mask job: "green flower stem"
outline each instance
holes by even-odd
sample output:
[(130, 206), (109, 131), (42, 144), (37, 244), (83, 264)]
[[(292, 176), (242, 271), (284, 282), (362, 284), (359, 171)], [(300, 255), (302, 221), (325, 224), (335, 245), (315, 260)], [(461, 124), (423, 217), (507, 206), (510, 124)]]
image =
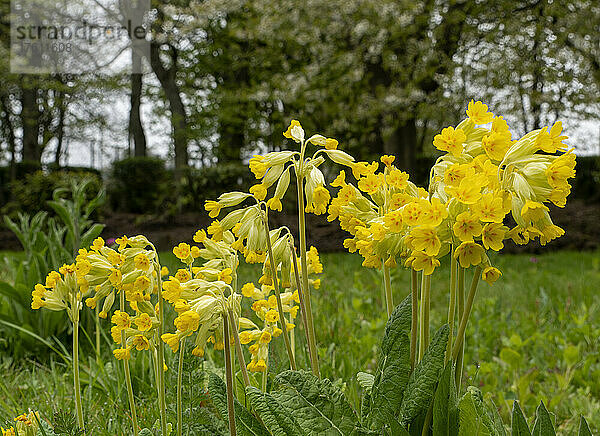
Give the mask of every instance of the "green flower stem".
[(313, 375), (320, 378), (316, 338), (312, 313), (311, 298), (308, 279), (308, 275), (306, 243), (305, 212), (305, 205), (302, 176), (297, 170), (297, 182), (299, 217), (300, 261), (301, 259), (302, 280), (304, 295), (304, 299), (306, 310), (307, 325), (308, 333), (312, 342), (312, 346), (310, 350), (311, 354), (311, 367)]
[(384, 281), (385, 297), (386, 301), (387, 315), (389, 319), (393, 311), (394, 307), (393, 302), (393, 298), (391, 286), (390, 271), (389, 267), (385, 265), (385, 262), (382, 258), (383, 265)]
[(421, 287), (421, 300), (420, 323), (420, 332), (419, 355), (419, 360), (421, 360), (429, 343), (429, 326), (430, 304), (430, 291), (431, 275), (425, 275), (423, 272), (422, 276)]
[(79, 369), (79, 347), (78, 343), (79, 331), (79, 310), (77, 309), (74, 314), (73, 329), (73, 367), (74, 389), (76, 412), (78, 427), (85, 432), (81, 396)]
[(464, 310), (461, 318), (459, 327), (457, 333), (456, 343), (454, 344), (452, 356), (455, 360), (462, 346), (465, 337), (465, 333), (466, 327), (472, 308), (473, 303), (477, 288), (481, 275), (482, 268), (479, 266), (477, 266), (474, 273), (471, 285), (468, 296), (466, 301)]
[[(309, 358), (311, 362), (311, 367), (313, 367), (312, 361), (313, 357), (314, 344), (311, 342), (311, 338), (309, 334), (308, 327), (307, 317), (304, 294), (303, 292), (298, 269), (296, 249), (290, 237), (288, 241), (292, 255), (292, 261), (296, 285), (298, 292), (301, 314), (306, 338), (306, 342), (309, 350)], [(315, 352), (316, 355), (316, 349)]]
[(292, 349), (285, 316), (282, 305), (276, 267), (274, 259), (270, 237), (270, 232), (266, 215), (263, 215), (263, 221), (266, 232), (266, 239), (267, 247), (271, 270), (273, 285), (278, 308), (279, 318), (281, 324), (286, 348), (290, 364), (292, 370), (296, 370), (296, 363)]
[(411, 371), (414, 367), (416, 362), (417, 344), (418, 316), (418, 272), (411, 268), (411, 284), (412, 306), (411, 334), (410, 353)]
[(99, 305), (96, 305), (95, 312), (95, 337), (96, 357), (96, 361), (98, 365), (100, 365), (101, 357), (100, 347), (101, 345), (101, 336), (99, 316), (100, 309)]
[(243, 379), (245, 387), (248, 387), (250, 384), (249, 376), (248, 374), (244, 356), (239, 336), (238, 327), (235, 322), (235, 319), (233, 315), (233, 311), (231, 309), (228, 311), (229, 315), (230, 327), (233, 333), (234, 338), (235, 342), (235, 349)]
[[(131, 415), (133, 430), (133, 434), (137, 436), (138, 432), (138, 426), (134, 396), (133, 392), (130, 372), (129, 363), (128, 359), (123, 359), (123, 365), (126, 384)], [(120, 310), (125, 313), (125, 300), (124, 291), (122, 290), (119, 292), (120, 296)], [(121, 332), (121, 346), (124, 347), (126, 346), (125, 330), (124, 332), (124, 328)]]
[(236, 436), (236, 430), (234, 406), (234, 402), (233, 381), (234, 381), (231, 357), (230, 337), (228, 315), (224, 312), (223, 317), (224, 347), (224, 355), (226, 374), (227, 399), (229, 431), (231, 436)]
[(182, 425), (183, 421), (182, 412), (182, 387), (183, 365), (183, 361), (185, 349), (185, 338), (182, 338), (179, 345), (178, 367), (177, 390), (177, 402), (176, 406), (177, 410), (177, 435), (182, 436)]
[(448, 316), (449, 334), (446, 353), (445, 356), (445, 363), (447, 363), (450, 358), (451, 353), (452, 349), (453, 335), (455, 319), (456, 305), (456, 284), (457, 266), (458, 264), (456, 259), (451, 255), (450, 287), (450, 299), (448, 309)]
[(164, 331), (164, 304), (162, 294), (162, 281), (160, 269), (160, 264), (156, 263), (157, 282), (158, 308), (158, 319), (159, 323), (158, 327), (157, 350), (157, 376), (158, 398), (159, 410), (161, 421), (161, 431), (163, 436), (167, 436), (167, 417), (166, 412), (165, 389), (164, 366), (164, 344), (162, 340), (162, 336)]
[[(457, 266), (458, 273), (457, 275), (458, 279), (457, 288), (458, 318), (459, 324), (464, 312), (465, 300), (465, 282), (465, 269), (458, 265)], [(455, 382), (458, 394), (460, 390), (463, 369), (464, 347), (464, 339), (457, 357), (452, 359), (456, 362), (455, 369)]]

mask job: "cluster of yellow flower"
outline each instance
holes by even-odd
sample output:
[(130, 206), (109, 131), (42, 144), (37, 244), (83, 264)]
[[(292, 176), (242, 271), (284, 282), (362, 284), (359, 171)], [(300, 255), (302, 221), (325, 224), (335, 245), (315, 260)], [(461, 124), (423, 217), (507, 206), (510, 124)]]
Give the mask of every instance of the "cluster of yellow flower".
[[(565, 205), (570, 186), (567, 180), (575, 175), (575, 155), (562, 142), (567, 136), (561, 136), (562, 127), (559, 121), (550, 130), (540, 129), (529, 133), (519, 140), (513, 140), (506, 121), (500, 116), (495, 117), (483, 103), (470, 101), (466, 119), (455, 127), (444, 128), (434, 139), (433, 146), (446, 153), (438, 159), (431, 171), (429, 190), (417, 187), (408, 180), (408, 175), (393, 166), (394, 156), (382, 156), (383, 170), (378, 172), (380, 164), (359, 162), (350, 165), (357, 185), (348, 184), (343, 170), (331, 185), (340, 189), (329, 206), (329, 221), (339, 219), (340, 227), (354, 236), (344, 241), (344, 246), (352, 252), (358, 251), (364, 258), (363, 266), (379, 267), (382, 261), (388, 266), (395, 266), (397, 257), (402, 258), (406, 266), (429, 275), (440, 265), (439, 259), (451, 251), (464, 269), (474, 264), (483, 267), (482, 278), (492, 284), (502, 273), (491, 265), (485, 250), (499, 251), (503, 248), (505, 239), (511, 239), (521, 245), (538, 237), (542, 245), (562, 235), (564, 231), (552, 223), (546, 203), (551, 202), (560, 207)], [(510, 229), (503, 224), (509, 212), (516, 226)], [(480, 126), (490, 123), (490, 129)]]
[(36, 436), (39, 426), (39, 414), (30, 410), (29, 413), (24, 413), (14, 418), (15, 426), (12, 426), (6, 429), (4, 427), (0, 427), (0, 431), (2, 432), (2, 436)]

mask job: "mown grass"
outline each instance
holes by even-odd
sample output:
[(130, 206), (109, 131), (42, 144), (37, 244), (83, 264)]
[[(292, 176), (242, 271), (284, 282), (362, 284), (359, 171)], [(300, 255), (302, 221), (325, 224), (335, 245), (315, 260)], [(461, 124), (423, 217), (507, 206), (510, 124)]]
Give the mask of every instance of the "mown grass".
[[(562, 434), (570, 434), (576, 422), (569, 419), (584, 414), (595, 431), (600, 430), (600, 302), (597, 296), (600, 279), (600, 253), (555, 252), (533, 257), (529, 255), (498, 255), (491, 261), (503, 271), (503, 276), (494, 286), (480, 285), (467, 335), (465, 382), (479, 387), (485, 395), (493, 399), (508, 423), (511, 400), (520, 399), (528, 416), (532, 416), (539, 401), (543, 400), (555, 414)], [(316, 328), (323, 376), (336, 380), (357, 407), (360, 403), (360, 389), (354, 378), (358, 371), (373, 371), (376, 365), (377, 351), (385, 323), (385, 308), (379, 272), (360, 267), (361, 259), (357, 256), (339, 253), (322, 255), (324, 271), (321, 288), (313, 293)], [(72, 408), (72, 377), (68, 364), (44, 348), (27, 360), (13, 361), (9, 355), (3, 355), (0, 364), (0, 423), (30, 407), (50, 418), (55, 410)], [(110, 354), (110, 338), (104, 333), (103, 351), (97, 359), (90, 343), (84, 343), (83, 394), (86, 419), (93, 434), (127, 434), (128, 405), (120, 368)], [(192, 423), (199, 420), (199, 410), (206, 400), (199, 370), (221, 366), (221, 354), (208, 352), (206, 362), (190, 357), (185, 360), (184, 372), (187, 421)], [(137, 352), (132, 364), (141, 424), (150, 428), (157, 418), (148, 356)], [(448, 297), (448, 266), (444, 265), (435, 273), (432, 283), (432, 330), (445, 323)], [(400, 302), (409, 293), (409, 273), (398, 267), (392, 275), (395, 302)], [(280, 343), (275, 345), (271, 359), (274, 369), (285, 368), (287, 360)], [(258, 280), (259, 267), (242, 265), (240, 272), (240, 283)], [(168, 377), (171, 420), (174, 421), (175, 370), (168, 370)], [(303, 335), (301, 327), (296, 334), (300, 366), (308, 367), (303, 350)], [(179, 266), (171, 253), (162, 253), (162, 261), (172, 272)], [(175, 368), (174, 357), (168, 351), (168, 367)], [(104, 332), (108, 332), (109, 322), (102, 322)], [(192, 425), (188, 434), (195, 434)]]

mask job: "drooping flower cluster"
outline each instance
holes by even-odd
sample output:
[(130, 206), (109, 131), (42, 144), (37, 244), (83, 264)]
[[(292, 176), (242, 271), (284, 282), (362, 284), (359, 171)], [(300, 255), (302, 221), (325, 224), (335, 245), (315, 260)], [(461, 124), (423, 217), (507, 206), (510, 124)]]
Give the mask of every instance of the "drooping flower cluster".
[[(346, 182), (343, 170), (331, 185), (340, 188), (329, 209), (329, 220), (338, 219), (342, 228), (354, 236), (343, 243), (351, 251), (358, 251), (365, 259), (364, 266), (379, 267), (382, 259), (390, 266), (394, 265), (396, 255), (404, 259), (405, 265), (429, 275), (440, 265), (439, 259), (451, 251), (463, 268), (475, 265), (482, 266), (482, 278), (491, 283), (501, 275), (500, 271), (490, 265), (486, 250), (500, 251), (508, 238), (521, 245), (538, 238), (542, 246), (565, 233), (562, 229), (552, 223), (547, 202), (563, 208), (571, 188), (567, 179), (574, 177), (575, 156), (563, 143), (561, 122), (557, 122), (549, 131), (544, 128), (529, 133), (519, 140), (513, 140), (506, 121), (501, 116), (494, 116), (483, 103), (470, 101), (466, 119), (454, 127), (450, 126), (434, 137), (433, 145), (446, 153), (438, 159), (431, 172), (429, 190), (418, 188), (408, 180), (408, 175), (393, 167), (393, 157), (385, 156), (381, 159), (386, 168), (378, 173), (378, 162), (352, 164), (353, 175), (357, 181), (356, 187)], [(512, 228), (506, 226), (509, 214), (515, 224)], [(490, 123), (490, 128), (480, 126)]]
[(30, 410), (29, 413), (24, 413), (14, 418), (15, 425), (8, 428), (0, 427), (0, 431), (2, 432), (2, 436), (36, 436), (39, 428), (39, 414)]
[(86, 300), (87, 307), (94, 308), (102, 301), (102, 308), (98, 315), (102, 318), (106, 318), (111, 310), (117, 296), (122, 294), (133, 314), (124, 306), (114, 312), (111, 318), (112, 326), (111, 335), (115, 343), (121, 346), (112, 352), (118, 360), (130, 359), (132, 349), (139, 351), (148, 350), (156, 346), (155, 334), (160, 322), (157, 315), (158, 309), (151, 302), (151, 295), (157, 292), (161, 271), (156, 250), (145, 236), (139, 235), (132, 238), (126, 236), (116, 239), (117, 249), (109, 248), (102, 238), (95, 239), (89, 250), (81, 249), (76, 259), (76, 265), (85, 273), (84, 277), (95, 294)]

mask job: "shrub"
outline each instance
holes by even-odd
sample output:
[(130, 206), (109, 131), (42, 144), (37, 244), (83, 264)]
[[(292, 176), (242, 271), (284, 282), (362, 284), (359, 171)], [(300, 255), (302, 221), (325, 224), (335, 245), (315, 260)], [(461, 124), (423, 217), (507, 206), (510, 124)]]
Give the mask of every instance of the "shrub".
[(165, 167), (165, 163), (162, 159), (154, 157), (133, 157), (113, 162), (111, 176), (108, 185), (108, 192), (111, 206), (114, 210), (135, 213), (154, 213), (167, 196), (170, 179), (169, 173)]

